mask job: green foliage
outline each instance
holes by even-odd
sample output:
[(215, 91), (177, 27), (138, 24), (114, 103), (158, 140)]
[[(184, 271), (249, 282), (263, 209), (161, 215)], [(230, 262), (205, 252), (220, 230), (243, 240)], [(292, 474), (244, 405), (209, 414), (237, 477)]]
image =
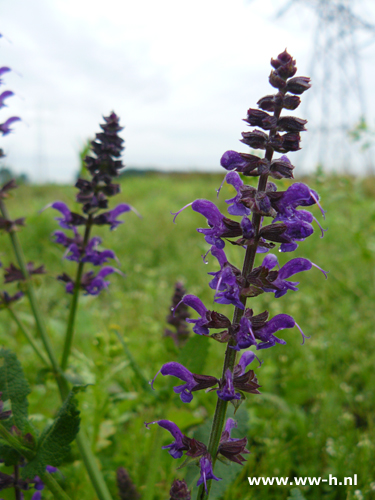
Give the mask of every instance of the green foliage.
[(70, 450), (70, 445), (79, 431), (80, 421), (79, 412), (77, 408), (77, 401), (74, 396), (84, 387), (74, 387), (70, 392), (67, 398), (58, 413), (52, 424), (51, 424), (44, 429), (37, 442), (35, 457), (22, 469), (22, 478), (31, 478), (37, 475), (42, 475), (47, 465), (55, 466), (59, 466)]
[(202, 374), (205, 366), (207, 357), (209, 352), (209, 339), (198, 335), (193, 335), (186, 343), (182, 349), (178, 357), (177, 361), (185, 366), (193, 373)]
[(11, 418), (7, 420), (5, 425), (9, 428), (14, 425), (22, 432), (24, 431), (26, 422), (28, 417), (28, 402), (27, 397), (31, 390), (27, 381), (24, 376), (23, 370), (19, 361), (14, 353), (5, 349), (0, 349), (0, 389), (2, 393), (2, 397), (3, 401), (10, 400), (12, 413)]
[[(326, 485), (299, 487), (306, 499), (323, 498), (327, 500), (354, 499), (354, 489), (361, 490), (365, 499), (374, 497), (375, 429), (374, 395), (375, 391), (375, 291), (374, 280), (375, 258), (375, 178), (357, 179), (341, 176), (328, 176), (321, 172), (306, 182), (319, 193), (327, 216), (322, 225), (329, 228), (322, 240), (318, 229), (293, 255), (277, 254), (281, 266), (292, 257), (306, 257), (329, 272), (327, 281), (316, 268), (298, 276), (299, 290), (277, 300), (269, 293), (248, 301), (256, 314), (268, 308), (271, 317), (279, 313), (291, 314), (309, 338), (302, 347), (298, 329), (281, 332), (288, 344), (258, 352), (264, 362), (260, 369), (254, 361), (252, 365), (261, 385), (261, 395), (248, 395), (235, 417), (246, 416), (249, 455), (243, 467), (232, 464), (224, 469), (236, 472), (235, 479), (221, 496), (225, 500), (262, 500), (266, 498), (285, 500), (292, 494), (289, 488), (274, 485), (249, 487), (247, 476), (327, 477), (330, 473), (340, 479), (358, 473), (358, 487)], [(143, 495), (156, 431), (146, 431), (143, 422), (165, 417), (174, 420), (189, 437), (214, 412), (216, 393), (196, 393), (192, 402), (186, 406), (170, 389), (163, 401), (158, 390), (170, 382), (159, 377), (155, 385), (158, 402), (143, 391), (114, 332), (114, 327), (125, 336), (126, 345), (148, 382), (164, 363), (177, 359), (166, 352), (163, 334), (176, 279), (183, 280), (188, 293), (198, 295), (208, 308), (220, 309), (214, 304), (206, 273), (217, 270), (217, 262), (211, 258), (206, 266), (200, 257), (208, 247), (196, 228), (206, 226), (206, 220), (188, 208), (173, 223), (171, 214), (196, 198), (217, 199), (215, 190), (221, 182), (223, 175), (153, 175), (125, 178), (118, 201), (133, 204), (143, 216), (142, 221), (131, 214), (124, 214), (125, 223), (112, 233), (102, 227), (94, 232), (103, 238), (103, 248), (113, 248), (127, 277), (112, 276), (109, 290), (98, 297), (81, 297), (73, 351), (69, 371), (81, 376), (84, 371), (94, 384), (82, 397), (82, 420), (115, 497), (115, 469), (123, 465)], [(58, 228), (52, 211), (37, 212), (51, 201), (58, 199), (74, 205), (74, 189), (62, 186), (21, 186), (8, 204), (12, 218), (27, 216), (27, 225), (19, 234), (28, 260), (46, 264), (49, 275), (38, 278), (37, 294), (46, 318), (52, 343), (60, 349), (70, 299), (54, 277), (62, 272), (72, 273), (74, 263), (61, 259), (63, 250), (51, 242), (50, 234)], [(33, 390), (29, 397), (31, 419), (40, 432), (53, 419), (60, 403), (51, 374), (37, 380), (37, 359), (17, 328), (3, 310), (0, 325), (0, 343), (16, 352)], [(187, 366), (193, 371), (220, 377), (225, 345), (192, 335), (200, 348), (186, 356)], [(93, 495), (75, 444), (61, 467), (66, 479), (66, 491), (75, 500), (93, 500)], [(195, 475), (200, 471), (193, 466), (177, 472), (180, 461), (172, 460), (166, 450), (161, 450), (155, 465), (157, 469), (153, 500), (166, 500), (173, 478), (183, 477), (190, 468)], [(16, 307), (30, 332), (34, 324), (24, 299)], [(219, 199), (221, 211), (225, 211), (225, 199), (235, 196), (232, 187), (224, 185)], [(3, 235), (1, 260), (7, 266), (10, 249), (8, 240)], [(232, 247), (225, 245), (229, 260), (238, 266), (242, 265)], [(161, 445), (169, 445), (172, 436), (162, 430)], [(220, 306), (221, 313), (231, 316), (231, 307)], [(278, 189), (285, 190), (291, 183), (285, 180)], [(200, 353), (209, 346), (209, 356)], [(197, 367), (196, 358), (206, 361)], [(313, 213), (322, 222), (318, 210)], [(243, 437), (238, 429), (234, 437)], [(10, 283), (8, 293), (15, 292)], [(263, 257), (257, 256), (256, 266)]]

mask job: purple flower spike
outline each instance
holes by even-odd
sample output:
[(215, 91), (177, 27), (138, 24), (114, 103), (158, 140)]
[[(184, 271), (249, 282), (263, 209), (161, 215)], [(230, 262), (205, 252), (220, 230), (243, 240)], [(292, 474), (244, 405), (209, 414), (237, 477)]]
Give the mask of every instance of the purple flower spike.
[(4, 104), (4, 100), (14, 95), (15, 94), (11, 91), (4, 91), (4, 92), (0, 94), (0, 109), (6, 106), (6, 104)]
[(228, 208), (228, 213), (232, 215), (237, 215), (241, 216), (250, 214), (250, 209), (246, 207), (240, 202), (242, 194), (241, 191), (241, 187), (243, 186), (243, 182), (238, 173), (233, 171), (227, 174), (225, 179), (227, 183), (232, 185), (236, 190), (237, 194), (234, 198), (226, 200), (226, 203), (230, 205)]
[(8, 135), (8, 134), (13, 131), (10, 128), (10, 127), (14, 122), (22, 120), (18, 117), (12, 117), (7, 120), (4, 123), (0, 124), (0, 132), (4, 135), (2, 136)]
[(158, 374), (161, 373), (163, 376), (170, 375), (174, 376), (187, 383), (182, 385), (174, 387), (173, 389), (176, 394), (180, 394), (181, 400), (185, 403), (189, 403), (193, 398), (191, 392), (198, 384), (195, 380), (193, 374), (189, 370), (179, 363), (175, 362), (170, 362), (163, 365), (162, 367), (151, 382), (151, 386), (153, 389), (153, 384)]
[(211, 456), (209, 454), (205, 454), (200, 460), (200, 465), (201, 475), (197, 483), (197, 487), (198, 486), (204, 483), (205, 489), (207, 493), (207, 480), (213, 480), (211, 479), (218, 481), (222, 479), (217, 477), (213, 474), (213, 473)]
[(236, 400), (241, 399), (241, 395), (240, 393), (236, 393), (235, 390), (233, 383), (233, 374), (229, 368), (228, 368), (225, 373), (225, 377), (224, 384), (221, 385), (220, 389), (217, 390), (217, 394), (219, 398), (225, 401), (230, 401), (236, 399)]
[(159, 420), (148, 423), (144, 423), (146, 427), (149, 428), (149, 425), (157, 423), (161, 427), (169, 431), (172, 435), (175, 441), (169, 445), (161, 447), (163, 449), (168, 449), (169, 454), (176, 459), (180, 458), (183, 454), (183, 451), (189, 450), (189, 446), (183, 442), (185, 437), (176, 424), (168, 420)]

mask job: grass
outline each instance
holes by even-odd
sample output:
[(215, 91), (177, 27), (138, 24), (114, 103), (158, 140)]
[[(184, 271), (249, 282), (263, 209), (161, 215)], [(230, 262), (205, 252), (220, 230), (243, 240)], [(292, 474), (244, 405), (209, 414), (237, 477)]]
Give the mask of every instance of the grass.
[[(328, 216), (322, 226), (330, 228), (321, 240), (318, 229), (292, 256), (305, 256), (329, 272), (328, 280), (316, 269), (300, 275), (300, 290), (275, 300), (272, 294), (265, 294), (248, 302), (257, 314), (267, 308), (272, 316), (282, 312), (292, 315), (310, 339), (301, 347), (301, 337), (296, 329), (280, 334), (288, 343), (260, 352), (263, 366), (255, 370), (262, 388), (259, 396), (250, 395), (237, 414), (240, 423), (237, 437), (248, 436), (250, 453), (246, 465), (217, 468), (217, 474), (232, 480), (215, 483), (212, 498), (234, 499), (346, 499), (375, 498), (374, 366), (375, 362), (374, 265), (375, 255), (375, 181), (320, 175), (307, 181), (320, 195)], [(140, 220), (133, 214), (124, 215), (126, 222), (111, 234), (105, 227), (94, 232), (103, 237), (103, 248), (113, 248), (120, 261), (119, 267), (126, 277), (112, 276), (109, 290), (98, 298), (81, 296), (72, 358), (69, 368), (71, 375), (92, 384), (80, 398), (83, 424), (88, 430), (93, 448), (99, 457), (112, 492), (116, 496), (115, 473), (118, 466), (126, 467), (141, 493), (150, 495), (147, 481), (156, 483), (150, 499), (166, 499), (173, 477), (184, 477), (186, 469), (175, 471), (182, 460), (176, 461), (158, 446), (172, 442), (168, 432), (145, 429), (143, 422), (163, 418), (174, 420), (188, 435), (206, 435), (215, 404), (215, 393), (197, 393), (190, 405), (183, 405), (171, 391), (172, 381), (158, 377), (156, 397), (145, 390), (141, 379), (135, 374), (115, 332), (120, 332), (146, 380), (151, 379), (163, 363), (177, 359), (178, 353), (169, 339), (162, 338), (175, 281), (182, 280), (189, 293), (196, 294), (210, 307), (214, 295), (208, 287), (207, 272), (215, 270), (215, 261), (204, 266), (201, 256), (208, 248), (195, 228), (206, 226), (203, 217), (189, 209), (180, 214), (174, 226), (170, 213), (198, 198), (214, 199), (223, 176), (189, 174), (171, 175), (152, 174), (123, 179), (121, 195), (115, 200), (132, 204), (144, 217)], [(21, 186), (8, 204), (13, 219), (27, 215), (27, 226), (19, 233), (28, 260), (47, 266), (48, 275), (36, 278), (37, 293), (56, 352), (61, 353), (70, 298), (55, 277), (63, 272), (74, 273), (75, 264), (63, 259), (61, 248), (51, 242), (51, 233), (58, 228), (52, 210), (37, 212), (51, 201), (59, 199), (74, 205), (74, 188), (62, 186)], [(5, 310), (1, 312), (0, 343), (17, 352), (33, 390), (30, 400), (30, 410), (36, 426), (41, 428), (53, 416), (59, 405), (54, 381), (42, 372), (35, 355)], [(340, 479), (358, 474), (358, 486), (300, 486), (293, 491), (293, 486), (249, 486), (247, 476), (304, 476), (328, 478), (329, 473)], [(74, 444), (68, 460), (61, 468), (61, 482), (73, 499), (92, 500), (94, 496)], [(203, 373), (219, 376), (225, 346), (202, 337), (200, 346), (209, 353), (201, 362)], [(33, 320), (27, 303), (24, 299), (16, 308), (28, 329), (33, 330)], [(3, 234), (0, 259), (6, 267), (12, 259), (8, 239)], [(227, 253), (234, 264), (241, 266), (241, 250), (230, 247)], [(218, 204), (224, 212), (225, 199), (233, 196), (231, 188), (224, 185)], [(231, 306), (218, 306), (214, 309), (231, 316)], [(188, 478), (194, 486), (195, 467), (188, 467)], [(279, 253), (281, 265), (291, 256)], [(188, 361), (188, 367), (197, 362), (194, 354)], [(321, 221), (319, 211), (314, 209), (314, 215)], [(15, 285), (7, 285), (9, 293), (15, 289)]]

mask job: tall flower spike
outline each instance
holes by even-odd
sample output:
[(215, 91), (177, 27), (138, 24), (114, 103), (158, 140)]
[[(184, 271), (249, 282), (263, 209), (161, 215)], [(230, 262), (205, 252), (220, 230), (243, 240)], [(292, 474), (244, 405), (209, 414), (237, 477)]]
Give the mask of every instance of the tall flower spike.
[[(274, 315), (270, 320), (268, 310), (255, 315), (252, 309), (246, 307), (246, 300), (265, 292), (273, 292), (277, 298), (285, 295), (288, 290), (296, 290), (297, 283), (287, 280), (295, 274), (315, 267), (327, 273), (307, 259), (300, 257), (290, 260), (277, 271), (278, 259), (268, 252), (278, 244), (281, 252), (294, 251), (300, 242), (313, 234), (314, 230), (312, 223), (316, 218), (304, 208), (316, 205), (321, 209), (318, 194), (303, 183), (294, 183), (285, 191), (278, 191), (276, 184), (268, 179), (293, 179), (294, 166), (286, 154), (300, 149), (301, 133), (306, 131), (306, 120), (288, 114), (281, 116), (282, 109), (295, 110), (301, 102), (300, 95), (311, 87), (309, 78), (296, 76), (296, 62), (286, 50), (270, 61), (272, 68), (268, 81), (276, 90), (275, 95), (267, 95), (258, 101), (259, 109), (249, 108), (245, 120), (250, 127), (260, 127), (242, 133), (241, 142), (253, 148), (265, 151), (263, 158), (254, 154), (226, 150), (221, 159), (221, 164), (227, 172), (224, 180), (235, 189), (235, 196), (226, 200), (229, 214), (240, 217), (240, 222), (227, 218), (210, 200), (198, 199), (173, 214), (175, 219), (180, 212), (189, 206), (206, 218), (209, 228), (197, 228), (211, 247), (209, 251), (218, 261), (220, 270), (209, 273), (212, 277), (209, 285), (215, 292), (214, 302), (235, 305), (232, 323), (226, 316), (207, 309), (200, 299), (192, 295), (185, 295), (180, 302), (194, 309), (200, 318), (188, 319), (196, 333), (213, 338), (221, 343), (228, 343), (221, 377), (215, 390), (218, 397), (208, 449), (201, 447), (199, 453), (193, 452), (194, 446), (189, 444), (188, 456), (200, 457), (201, 475), (198, 482), (200, 486), (196, 500), (207, 500), (209, 492), (208, 481), (219, 479), (214, 475), (212, 460), (219, 453), (222, 459), (242, 464), (245, 459), (247, 438), (237, 439), (231, 437), (231, 431), (236, 424), (232, 419), (228, 420), (223, 431), (228, 401), (232, 401), (236, 408), (246, 393), (258, 394), (260, 386), (253, 370), (247, 368), (256, 356), (253, 352), (245, 351), (236, 365), (236, 352), (254, 346), (258, 351), (286, 342), (275, 335), (278, 331), (298, 327), (304, 341), (306, 337), (293, 317), (285, 313)], [(197, 390), (201, 381), (197, 376), (178, 363), (172, 362), (164, 364), (160, 371), (163, 375), (175, 375), (185, 383), (173, 389), (184, 399), (191, 400), (193, 392)], [(228, 240), (233, 245), (246, 251), (241, 271), (230, 263), (223, 249)], [(247, 185), (240, 175), (259, 178), (258, 187)], [(255, 267), (257, 253), (267, 253), (262, 264)], [(225, 329), (219, 333), (209, 333), (212, 328)], [(274, 159), (274, 152), (282, 154)]]

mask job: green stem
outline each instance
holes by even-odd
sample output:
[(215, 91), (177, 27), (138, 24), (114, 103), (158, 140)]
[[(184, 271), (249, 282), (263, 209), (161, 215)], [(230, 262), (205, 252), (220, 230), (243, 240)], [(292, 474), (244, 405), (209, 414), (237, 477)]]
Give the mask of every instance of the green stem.
[[(228, 403), (218, 398), (209, 440), (208, 451), (212, 458), (213, 470), (216, 461), (219, 444), (224, 425)], [(254, 231), (254, 244), (247, 247), (242, 272), (242, 277), (246, 280), (254, 265), (259, 238), (259, 233), (261, 226), (262, 216), (254, 212), (252, 220)], [(222, 375), (223, 379), (228, 368), (233, 372), (237, 352), (229, 347), (235, 345), (234, 340), (230, 340), (227, 347), (224, 362)], [(241, 301), (244, 306), (244, 310), (235, 307), (232, 324), (238, 324), (244, 313), (247, 297), (241, 296)], [(197, 500), (208, 500), (210, 492), (212, 480), (207, 483), (207, 493), (203, 483), (198, 490)], [(261, 192), (266, 191), (268, 174), (264, 174), (259, 177), (257, 192)], [(268, 146), (265, 153), (265, 158), (271, 163), (274, 151), (272, 147)], [(276, 106), (274, 112), (274, 117), (279, 118), (282, 108), (281, 106)], [(275, 136), (276, 129), (271, 129), (269, 133), (269, 137)], [(245, 286), (249, 286), (247, 282)]]
[[(62, 381), (61, 372), (57, 360), (55, 356), (38, 306), (34, 289), (30, 277), (26, 264), (25, 258), (16, 231), (10, 231), (9, 234), (16, 258), (19, 266), (24, 277), (24, 282), (26, 286), (26, 292), (35, 319), (36, 325), (54, 372), (55, 377), (59, 386), (62, 384), (61, 379)], [(10, 220), (9, 214), (6, 206), (0, 198), (0, 209), (4, 218)]]
[(7, 308), (11, 316), (19, 328), (26, 338), (37, 355), (46, 366), (49, 366), (49, 363), (42, 351), (40, 350), (33, 337), (30, 333), (24, 326), (21, 322), (19, 318), (14, 311), (9, 305)]
[(56, 500), (71, 500), (71, 499), (62, 489), (58, 483), (55, 479), (51, 474), (46, 472), (46, 473), (41, 476), (41, 478), (43, 482), (51, 492)]
[[(68, 384), (56, 359), (37, 303), (36, 297), (27, 268), (21, 245), (15, 232), (10, 232), (9, 235), (11, 240), (18, 264), (25, 278), (27, 294), (37, 327), (53, 369), (53, 373), (56, 380), (62, 401), (64, 401), (69, 391)], [(112, 500), (111, 496), (87, 440), (87, 437), (83, 435), (82, 428), (80, 432), (77, 436), (76, 440), (84, 463), (91, 481), (99, 500)], [(69, 333), (70, 340), (66, 339), (65, 343), (69, 342), (67, 349), (66, 359), (65, 363), (67, 363), (70, 351), (73, 334), (74, 322), (78, 299), (79, 286), (75, 286), (75, 290), (76, 298), (73, 297), (67, 332), (67, 338)], [(5, 219), (10, 220), (9, 214), (3, 200), (0, 199), (0, 210)], [(77, 274), (80, 283), (84, 264), (80, 263)], [(86, 244), (88, 240), (90, 229), (86, 226), (85, 238)], [(55, 497), (63, 500), (68, 500), (69, 497), (65, 496)], [(91, 216), (89, 216), (88, 223), (91, 227)]]
[[(63, 353), (60, 366), (61, 366), (62, 372), (66, 370), (71, 349), (74, 334), (74, 330), (75, 320), (79, 297), (81, 280), (83, 272), (84, 264), (81, 260), (78, 265), (76, 276), (75, 283), (71, 305), (70, 309), (65, 338)], [(90, 215), (88, 219), (85, 231), (82, 247), (85, 248), (88, 242), (90, 234), (92, 216)]]

